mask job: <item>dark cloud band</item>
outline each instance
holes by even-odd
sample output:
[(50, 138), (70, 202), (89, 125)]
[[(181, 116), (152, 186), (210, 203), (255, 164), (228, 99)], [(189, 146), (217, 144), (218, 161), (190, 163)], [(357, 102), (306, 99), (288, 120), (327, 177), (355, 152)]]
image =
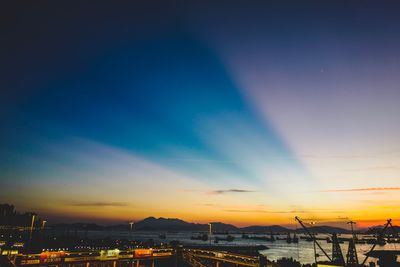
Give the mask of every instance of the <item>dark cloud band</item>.
[(83, 202), (81, 203), (76, 203), (72, 204), (72, 206), (85, 207), (119, 207), (128, 206), (128, 204), (124, 202)]
[(234, 193), (249, 193), (256, 192), (251, 190), (235, 189), (229, 189), (227, 190), (218, 190), (212, 191), (209, 193), (213, 194), (217, 194)]

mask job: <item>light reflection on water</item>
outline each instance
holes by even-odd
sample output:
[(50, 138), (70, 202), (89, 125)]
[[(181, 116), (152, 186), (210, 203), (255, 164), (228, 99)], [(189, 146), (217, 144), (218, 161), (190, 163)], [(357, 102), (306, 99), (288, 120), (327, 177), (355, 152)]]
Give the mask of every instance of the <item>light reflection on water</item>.
[[(283, 257), (291, 257), (303, 263), (314, 263), (314, 249), (313, 242), (306, 241), (301, 238), (297, 244), (293, 243), (289, 244), (284, 240), (277, 240), (274, 242), (246, 239), (242, 239), (242, 234), (230, 234), (236, 238), (233, 242), (221, 241), (217, 244), (211, 243), (214, 245), (264, 245), (270, 248), (259, 252), (261, 253), (271, 260), (276, 260)], [(198, 233), (186, 232), (169, 233), (167, 232), (138, 232), (116, 231), (88, 231), (84, 233), (82, 231), (78, 234), (91, 238), (104, 238), (106, 237), (133, 240), (145, 240), (152, 239), (157, 242), (167, 243), (173, 240), (178, 240), (185, 244), (209, 245), (209, 241), (191, 240), (190, 237), (194, 235), (198, 235)], [(364, 260), (364, 253), (368, 252), (372, 246), (371, 244), (356, 244), (358, 255), (360, 263)], [(319, 244), (330, 256), (332, 251), (332, 244), (328, 243), (324, 240), (318, 240)], [(387, 244), (384, 246), (376, 246), (375, 250), (390, 249), (400, 249), (400, 244)], [(347, 242), (341, 244), (342, 252), (345, 258), (348, 246)], [(322, 251), (321, 252), (317, 246), (316, 251), (320, 255), (319, 260), (327, 260)], [(162, 233), (166, 235), (166, 239), (160, 239), (158, 235)], [(287, 235), (275, 235), (275, 238), (280, 238), (284, 239)], [(318, 238), (330, 236), (325, 234), (319, 234)], [(343, 234), (339, 237), (350, 238), (350, 235)], [(377, 262), (371, 257), (368, 261)]]

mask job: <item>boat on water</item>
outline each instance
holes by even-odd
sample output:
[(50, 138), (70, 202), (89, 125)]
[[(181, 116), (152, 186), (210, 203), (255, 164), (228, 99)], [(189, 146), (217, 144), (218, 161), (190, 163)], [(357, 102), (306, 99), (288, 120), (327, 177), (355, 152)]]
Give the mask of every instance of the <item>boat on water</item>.
[(288, 244), (292, 243), (292, 239), (290, 235), (290, 233), (288, 233), (286, 239), (286, 243), (288, 243)]
[(196, 240), (207, 241), (208, 239), (208, 235), (206, 234), (199, 234), (196, 236), (191, 236), (190, 240), (191, 239), (192, 240)]
[(270, 241), (273, 242), (275, 241), (275, 238), (272, 231), (271, 230), (270, 237)]
[(235, 237), (231, 235), (227, 235), (226, 240), (226, 241), (231, 242), (235, 239)]
[(261, 241), (274, 242), (275, 240), (275, 239), (272, 235), (271, 237), (265, 236), (258, 236), (256, 235), (250, 236), (246, 234), (243, 234), (242, 237), (242, 239), (257, 240)]
[(216, 236), (214, 242), (217, 243), (220, 241), (225, 241), (230, 242), (234, 241), (235, 237), (231, 235), (227, 235), (226, 237), (220, 237)]
[(294, 243), (298, 243), (299, 242), (299, 238), (297, 236), (295, 232), (294, 235), (292, 239), (293, 244)]

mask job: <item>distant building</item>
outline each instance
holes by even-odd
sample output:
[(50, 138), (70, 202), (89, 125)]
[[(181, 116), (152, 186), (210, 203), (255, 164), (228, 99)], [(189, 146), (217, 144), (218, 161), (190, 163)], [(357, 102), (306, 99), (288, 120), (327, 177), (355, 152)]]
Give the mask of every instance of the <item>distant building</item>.
[(15, 209), (14, 205), (6, 204), (0, 204), (0, 225), (7, 226), (24, 226), (22, 227), (30, 226), (32, 218), (33, 213), (26, 212), (23, 214), (18, 213)]
[(15, 216), (16, 214), (15, 207), (13, 205), (5, 204), (0, 204), (0, 217), (6, 217)]

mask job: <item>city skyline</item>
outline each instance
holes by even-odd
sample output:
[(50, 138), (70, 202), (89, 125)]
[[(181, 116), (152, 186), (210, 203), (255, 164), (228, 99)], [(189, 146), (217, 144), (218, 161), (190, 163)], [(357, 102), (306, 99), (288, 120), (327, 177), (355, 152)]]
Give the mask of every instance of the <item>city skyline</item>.
[(239, 225), (295, 224), (294, 215), (323, 223), (343, 224), (350, 219), (359, 222), (360, 227), (382, 224), (390, 217), (399, 225), (400, 159), (400, 37), (398, 30), (400, 19), (395, 5), (372, 3), (317, 3), (277, 4), (258, 2), (247, 5), (242, 2), (226, 3), (171, 3), (127, 3), (111, 6), (101, 2), (95, 6), (83, 3), (78, 7), (59, 3), (55, 5), (35, 3), (28, 7), (18, 3), (8, 8), (2, 53), (4, 89), (0, 94), (2, 129), (0, 135), (0, 203), (14, 204), (19, 211), (35, 211), (48, 221), (90, 221), (108, 224), (141, 219), (149, 216), (173, 218), (202, 223), (217, 221)]

